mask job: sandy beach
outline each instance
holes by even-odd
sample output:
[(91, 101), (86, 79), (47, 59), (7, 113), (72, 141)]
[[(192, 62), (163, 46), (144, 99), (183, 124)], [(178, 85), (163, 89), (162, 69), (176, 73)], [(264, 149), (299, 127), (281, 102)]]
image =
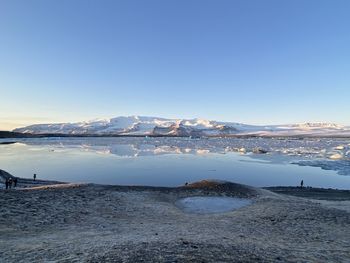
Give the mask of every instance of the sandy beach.
[[(36, 186), (15, 190), (0, 190), (0, 262), (253, 262), (348, 262), (350, 255), (350, 210), (350, 196), (348, 191), (344, 191), (342, 200), (319, 200), (275, 193), (267, 190), (226, 182), (204, 181), (177, 188), (128, 186), (108, 186), (88, 184), (60, 184)], [(174, 204), (180, 198), (191, 196), (230, 196), (249, 199), (253, 203), (240, 209), (224, 213), (204, 214), (186, 213)]]

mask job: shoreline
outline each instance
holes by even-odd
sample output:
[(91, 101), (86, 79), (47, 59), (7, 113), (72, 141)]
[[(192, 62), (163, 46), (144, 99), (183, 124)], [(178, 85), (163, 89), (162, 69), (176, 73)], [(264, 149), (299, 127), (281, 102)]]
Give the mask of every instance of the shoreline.
[[(301, 188), (297, 186), (268, 186), (266, 187), (260, 187), (260, 189), (264, 189), (278, 194), (288, 195), (298, 197), (320, 200), (343, 201), (350, 200), (350, 190), (343, 189), (327, 188), (312, 187), (308, 186)], [(186, 186), (177, 186), (173, 187), (159, 186), (135, 185), (108, 185), (88, 183), (80, 183), (64, 182), (52, 180), (47, 180), (37, 179), (34, 181), (33, 179), (17, 177), (18, 181), (17, 188), (12, 188), (13, 190), (30, 188), (47, 187), (59, 185), (92, 185), (108, 187), (115, 187), (121, 190), (123, 189), (138, 190), (168, 190), (181, 189)], [(3, 170), (0, 169), (0, 182), (3, 184), (6, 178), (16, 178), (12, 175)], [(218, 180), (202, 180), (205, 181), (214, 182)], [(196, 185), (194, 182), (191, 186)]]
[[(298, 197), (320, 200), (343, 201), (350, 200), (350, 190), (343, 189), (327, 188), (312, 187), (308, 186), (301, 188), (297, 186), (268, 186), (266, 187), (260, 187), (260, 189), (264, 189), (278, 194), (288, 195)], [(32, 188), (36, 189), (53, 186), (60, 185), (94, 185), (104, 187), (113, 187), (117, 188), (121, 190), (123, 189), (139, 191), (148, 190), (167, 190), (182, 189), (186, 186), (177, 186), (173, 187), (161, 186), (135, 185), (108, 185), (89, 183), (79, 183), (65, 182), (50, 180), (37, 179), (34, 181), (33, 179), (17, 177), (18, 181), (17, 188), (12, 188), (12, 190), (22, 190), (28, 188)], [(12, 175), (3, 170), (0, 169), (0, 182), (3, 183), (6, 178), (16, 178)], [(203, 182), (215, 182), (219, 180), (203, 180)], [(196, 185), (194, 182), (191, 186)]]
[(273, 186), (269, 187), (264, 187), (262, 188), (279, 194), (289, 195), (299, 197), (319, 200), (323, 200), (342, 201), (350, 200), (350, 190), (337, 189), (331, 188), (306, 187), (300, 188), (301, 187), (289, 186)]

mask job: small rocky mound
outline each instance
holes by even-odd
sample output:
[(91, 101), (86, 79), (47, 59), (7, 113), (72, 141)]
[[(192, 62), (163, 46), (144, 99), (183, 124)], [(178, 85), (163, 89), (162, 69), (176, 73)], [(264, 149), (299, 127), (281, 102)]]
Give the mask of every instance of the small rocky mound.
[(214, 192), (219, 193), (223, 193), (238, 197), (245, 198), (250, 198), (258, 196), (258, 191), (256, 188), (249, 186), (230, 182), (226, 181), (216, 180), (203, 180), (201, 181), (188, 184), (181, 188), (192, 189), (196, 189), (204, 191)]

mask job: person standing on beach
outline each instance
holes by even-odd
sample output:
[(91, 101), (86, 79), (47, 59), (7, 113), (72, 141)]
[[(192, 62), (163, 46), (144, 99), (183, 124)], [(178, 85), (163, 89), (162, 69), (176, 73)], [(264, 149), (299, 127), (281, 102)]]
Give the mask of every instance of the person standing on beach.
[(300, 186), (301, 190), (303, 188), (303, 184), (304, 184), (303, 180), (301, 180)]
[(18, 186), (17, 185), (18, 180), (16, 176), (13, 180), (14, 186), (14, 188)]
[(9, 185), (9, 181), (6, 177), (5, 183), (6, 191), (8, 189)]
[(33, 176), (34, 182), (36, 179), (36, 174), (34, 174)]
[(12, 188), (12, 183), (13, 181), (11, 177), (8, 181), (9, 190), (10, 189)]

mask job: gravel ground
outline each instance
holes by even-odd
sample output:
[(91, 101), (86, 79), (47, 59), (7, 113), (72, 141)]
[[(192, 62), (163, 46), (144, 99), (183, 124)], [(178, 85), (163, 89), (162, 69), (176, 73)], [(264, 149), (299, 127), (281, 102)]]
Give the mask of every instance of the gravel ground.
[[(342, 205), (346, 209), (339, 209), (339, 201), (334, 201), (324, 204), (308, 199), (274, 193), (269, 191), (231, 183), (205, 181), (179, 188), (135, 187), (66, 184), (34, 187), (20, 190), (0, 191), (0, 262), (164, 262), (350, 262), (350, 213), (346, 211), (349, 207), (349, 202)], [(251, 198), (252, 204), (231, 212), (212, 214), (186, 214), (175, 205), (176, 200), (188, 196), (229, 196)]]

